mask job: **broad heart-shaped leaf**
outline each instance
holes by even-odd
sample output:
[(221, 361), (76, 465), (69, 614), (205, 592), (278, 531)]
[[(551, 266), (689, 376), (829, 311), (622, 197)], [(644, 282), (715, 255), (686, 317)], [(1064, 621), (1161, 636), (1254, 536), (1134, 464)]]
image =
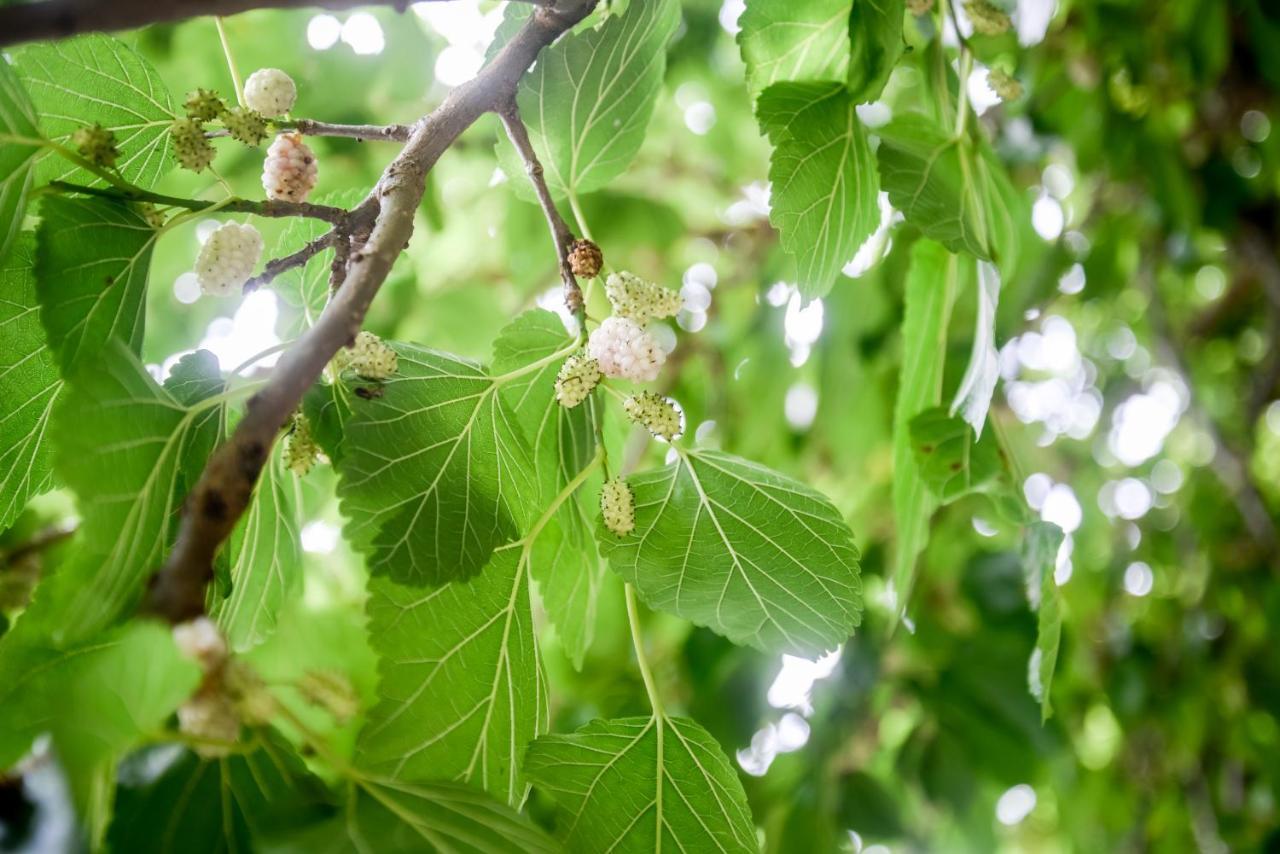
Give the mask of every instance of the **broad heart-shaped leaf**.
[(390, 579), (375, 577), (370, 582), (368, 609), (371, 644), (380, 657), (379, 702), (369, 713), (357, 745), (356, 760), (359, 765), (401, 780), (440, 780), (468, 782), (506, 802), (520, 804), (528, 788), (519, 777), (519, 756), (528, 742), (548, 727), (548, 707), (530, 607), (524, 547), (518, 544), (495, 551), (492, 562), (475, 578), (426, 590), (399, 585)]
[(260, 849), (266, 854), (348, 854), (352, 852), (391, 854), (552, 854), (561, 850), (550, 837), (515, 812), (472, 790), (449, 784), (401, 784), (390, 781), (362, 779), (349, 788), (348, 801), (338, 814), (326, 821), (267, 841)]
[(737, 39), (747, 70), (748, 81), (752, 92), (758, 93), (775, 83), (787, 81), (844, 81), (849, 72), (850, 50), (850, 15), (853, 4), (848, 0), (749, 0), (739, 20), (740, 29)]
[(945, 505), (971, 493), (985, 490), (993, 485), (1001, 475), (1004, 465), (997, 445), (992, 439), (982, 442), (978, 440), (970, 425), (963, 420), (949, 415), (945, 409), (939, 407), (925, 410), (911, 420), (909, 428), (918, 472), (937, 500)]
[(1048, 720), (1052, 713), (1050, 693), (1059, 651), (1063, 616), (1062, 596), (1055, 579), (1057, 555), (1064, 538), (1063, 530), (1053, 523), (1034, 521), (1027, 527), (1023, 547), (1023, 562), (1029, 600), (1038, 613), (1036, 646), (1029, 667), (1028, 677), (1031, 694), (1041, 703), (1042, 721)]
[(277, 616), (288, 600), (300, 593), (302, 580), (302, 560), (299, 512), (301, 497), (297, 476), (285, 468), (281, 449), (277, 446), (257, 483), (248, 511), (236, 528), (227, 546), (231, 587), (225, 598), (214, 600), (211, 610), (233, 650), (242, 652), (262, 642), (275, 631)]
[(872, 101), (879, 97), (893, 69), (904, 51), (903, 26), (905, 7), (904, 0), (854, 0), (849, 21), (849, 33), (851, 49), (848, 79), (850, 94), (855, 102), (862, 103)]
[(183, 469), (192, 448), (210, 448), (218, 419), (210, 417), (216, 397), (186, 408), (152, 379), (138, 359), (119, 342), (113, 342), (96, 355), (95, 363), (71, 378), (54, 414), (55, 472), (76, 492), (82, 523), (74, 556), (51, 581), (68, 585), (55, 605), (60, 615), (54, 638), (61, 645), (83, 640), (114, 621), (136, 601), (146, 577), (158, 566), (176, 531), (183, 494)]
[(97, 364), (104, 346), (113, 339), (120, 339), (135, 353), (140, 352), (144, 328), (146, 283), (156, 232), (142, 216), (125, 204), (102, 198), (49, 196), (41, 203), (41, 222), (37, 232), (36, 275), (42, 309), (40, 316), (65, 377), (84, 364)]
[[(641, 146), (665, 72), (666, 46), (681, 19), (677, 0), (646, 0), (630, 4), (623, 14), (607, 16), (601, 25), (565, 36), (541, 53), (537, 63), (521, 81), (516, 99), (543, 166), (548, 187), (558, 197), (600, 189), (625, 170)], [(512, 176), (525, 174), (509, 142), (500, 145), (505, 170)]]
[[(32, 614), (29, 610), (0, 643), (0, 754), (0, 765), (10, 767), (26, 750), (37, 734), (51, 732), (78, 806), (84, 810), (95, 796), (91, 788), (104, 774), (110, 779), (116, 761), (128, 750), (161, 725), (195, 689), (200, 679), (198, 667), (180, 655), (167, 628), (155, 623), (133, 623), (65, 649), (55, 649), (48, 644), (48, 612)], [(48, 595), (43, 586), (36, 596)]]
[[(114, 132), (121, 155), (116, 165), (125, 180), (150, 189), (170, 170), (168, 126), (174, 118), (174, 104), (158, 73), (140, 54), (119, 40), (105, 35), (89, 35), (66, 41), (32, 44), (15, 53), (15, 67), (33, 102), (46, 138), (65, 144), (76, 128), (97, 123)], [(38, 181), (69, 180), (78, 183), (103, 183), (101, 179), (53, 154), (45, 154), (39, 161), (36, 172)]]
[(290, 745), (274, 732), (254, 731), (247, 743), (255, 749), (218, 758), (204, 758), (174, 744), (150, 748), (133, 755), (121, 764), (115, 798), (115, 815), (108, 834), (110, 850), (137, 854), (218, 854), (229, 851), (252, 851), (265, 834), (286, 823), (292, 824), (315, 812), (326, 794), (324, 785), (309, 773)]
[[(539, 509), (547, 508), (587, 463), (595, 449), (594, 419), (598, 402), (594, 396), (569, 411), (555, 402), (554, 379), (565, 358), (559, 355), (573, 342), (559, 317), (542, 309), (523, 313), (506, 328), (494, 343), (493, 373), (502, 373), (541, 363), (542, 367), (504, 385), (501, 394), (530, 438), (538, 471)], [(595, 543), (592, 516), (595, 510), (588, 511), (584, 495), (597, 495), (599, 483), (588, 483), (566, 499), (536, 534), (529, 557), (530, 570), (538, 584), (540, 597), (574, 666), (580, 667), (595, 630), (596, 599), (607, 567)]]
[(33, 268), (35, 243), (31, 233), (24, 233), (17, 239), (8, 255), (0, 258), (0, 530), (7, 528), (22, 510), (30, 498), (47, 490), (51, 483), (51, 447), (46, 438), (51, 414), (62, 387), (54, 357), (47, 345), (39, 319)]
[(993, 198), (977, 166), (972, 142), (966, 137), (957, 138), (942, 129), (930, 119), (920, 113), (905, 113), (880, 129), (881, 143), (877, 151), (882, 185), (894, 207), (901, 211), (907, 220), (954, 252), (965, 252), (985, 260), (995, 260), (991, 223)]
[(780, 233), (783, 248), (796, 260), (798, 289), (808, 298), (826, 295), (839, 274), (879, 223), (877, 199), (879, 188), (874, 159), (853, 100), (839, 83), (778, 83), (767, 89), (759, 99), (757, 115), (774, 146), (769, 175), (772, 185), (770, 220)]
[(848, 525), (825, 497), (804, 485), (750, 461), (715, 451), (688, 451), (677, 448), (677, 461), (661, 469), (632, 475), (626, 479), (634, 494), (636, 525), (634, 532), (620, 538), (598, 525), (598, 537), (613, 569), (634, 586), (650, 607), (675, 614), (716, 631), (734, 642), (767, 651), (815, 657), (845, 641), (860, 621), (861, 593), (857, 551)]
[(892, 496), (897, 539), (891, 588), (898, 604), (891, 618), (895, 620), (904, 613), (914, 584), (917, 558), (927, 544), (929, 520), (935, 508), (935, 502), (919, 470), (913, 453), (909, 424), (917, 414), (940, 403), (948, 323), (955, 294), (971, 279), (972, 262), (947, 252), (940, 244), (923, 238), (912, 247), (911, 266), (906, 280), (904, 318), (902, 328), (902, 366), (893, 419), (893, 477)]
[[(40, 150), (39, 146), (10, 141), (0, 141), (0, 261), (4, 260), (12, 242), (20, 230), (25, 212), (27, 197), (32, 181), (34, 159)], [(0, 138), (9, 137), (39, 140), (40, 136), (33, 107), (15, 74), (6, 61), (0, 58)]]
[(436, 584), (473, 575), (487, 563), (494, 548), (515, 539), (536, 508), (532, 455), (522, 430), (498, 392), (501, 385), (475, 364), (441, 352), (403, 343), (394, 345), (399, 354), (398, 373), (379, 385), (348, 378), (356, 393), (350, 395), (351, 413), (344, 425), (343, 452), (337, 467), (342, 477), (338, 490), (351, 541), (366, 553), (370, 572), (410, 584)]
[(542, 736), (529, 748), (524, 769), (535, 784), (553, 794), (558, 804), (557, 832), (571, 852), (651, 852), (663, 850), (698, 852), (758, 852), (755, 828), (742, 785), (716, 741), (693, 720), (661, 716), (594, 721), (572, 734)]

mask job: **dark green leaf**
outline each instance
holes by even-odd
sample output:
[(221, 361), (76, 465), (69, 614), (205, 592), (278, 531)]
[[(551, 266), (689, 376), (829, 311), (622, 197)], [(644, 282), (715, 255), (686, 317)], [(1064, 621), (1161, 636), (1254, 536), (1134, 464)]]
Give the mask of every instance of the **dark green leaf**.
[(939, 502), (948, 504), (963, 496), (990, 488), (1002, 474), (1004, 464), (998, 447), (991, 437), (984, 442), (977, 439), (970, 425), (960, 418), (949, 416), (944, 408), (933, 408), (916, 415), (910, 422), (911, 441), (919, 474)]
[(905, 47), (902, 33), (905, 8), (904, 0), (854, 0), (849, 21), (849, 31), (851, 46), (848, 81), (849, 89), (853, 100), (858, 103), (873, 101), (878, 98)]

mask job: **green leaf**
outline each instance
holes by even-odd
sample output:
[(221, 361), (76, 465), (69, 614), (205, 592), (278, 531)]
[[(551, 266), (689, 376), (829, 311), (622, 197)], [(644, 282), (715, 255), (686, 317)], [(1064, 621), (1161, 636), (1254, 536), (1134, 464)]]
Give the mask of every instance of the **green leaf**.
[[(303, 266), (286, 271), (275, 278), (271, 285), (283, 305), (276, 331), (286, 340), (295, 338), (315, 323), (329, 300), (331, 267), (333, 249), (325, 249), (310, 258)], [(269, 257), (283, 257), (297, 251), (330, 231), (333, 226), (320, 220), (301, 217), (294, 217), (289, 219)], [(351, 209), (363, 200), (363, 191), (347, 190), (323, 194), (311, 199), (314, 203), (331, 205)]]
[(952, 403), (951, 413), (961, 412), (963, 419), (972, 426), (977, 435), (981, 434), (999, 376), (999, 359), (995, 341), (996, 315), (1001, 285), (1000, 273), (994, 265), (980, 260), (977, 265), (975, 328), (970, 360)]
[[(521, 81), (516, 99), (542, 164), (549, 189), (558, 197), (598, 190), (624, 171), (640, 149), (665, 72), (666, 46), (681, 19), (677, 0), (647, 0), (630, 4), (625, 12), (607, 16), (602, 24), (564, 37), (541, 53), (536, 64)], [(505, 170), (512, 176), (525, 174), (508, 141), (500, 145)]]
[[(40, 146), (0, 140), (0, 261), (3, 261), (21, 227), (26, 207), (27, 197), (32, 181), (34, 159), (40, 150)], [(41, 137), (33, 107), (19, 80), (6, 61), (0, 58), (0, 135), (39, 140)]]
[(935, 505), (914, 457), (909, 424), (917, 414), (941, 402), (943, 370), (946, 350), (946, 335), (954, 296), (961, 287), (971, 266), (932, 241), (920, 240), (912, 249), (910, 270), (906, 280), (902, 332), (903, 363), (895, 405), (893, 424), (893, 476), (892, 495), (897, 543), (891, 586), (896, 599), (893, 620), (904, 614), (914, 585), (917, 559), (928, 541), (929, 524)]
[(46, 436), (52, 411), (63, 386), (53, 353), (47, 348), (44, 329), (40, 326), (33, 268), (36, 241), (28, 232), (19, 236), (8, 255), (0, 259), (0, 530), (7, 528), (31, 498), (51, 487), (52, 454)]
[[(75, 129), (96, 123), (114, 132), (121, 156), (116, 166), (124, 179), (148, 189), (154, 187), (173, 166), (168, 158), (169, 141), (168, 128), (176, 113), (169, 93), (156, 70), (138, 52), (117, 39), (104, 35), (90, 35), (70, 40), (29, 45), (15, 53), (15, 67), (33, 102), (46, 138), (66, 145)], [(36, 169), (38, 181), (67, 180), (79, 183), (103, 183), (102, 179), (55, 155), (43, 154)]]
[(114, 337), (125, 343), (135, 353), (140, 353), (143, 337), (148, 269), (157, 232), (139, 214), (126, 205), (101, 198), (56, 196), (45, 199), (41, 206), (42, 219), (37, 234), (36, 275), (38, 292), (42, 306), (41, 319), (65, 377), (84, 364), (97, 364), (104, 346)]
[(300, 816), (310, 814), (325, 796), (324, 784), (310, 774), (288, 743), (269, 730), (253, 733), (253, 751), (206, 759), (175, 745), (154, 747), (134, 755), (121, 764), (116, 794), (115, 815), (107, 839), (112, 850), (134, 854), (197, 854), (255, 850), (256, 843), (279, 823), (296, 821)]
[(0, 647), (0, 766), (13, 765), (37, 734), (50, 731), (78, 804), (84, 809), (94, 796), (91, 789), (100, 773), (113, 771), (115, 762), (142, 738), (156, 730), (195, 689), (200, 680), (198, 666), (179, 655), (167, 627), (156, 623), (135, 623), (63, 650), (49, 647), (39, 617), (25, 628), (30, 613), (24, 615)]
[(657, 717), (594, 721), (572, 734), (542, 736), (529, 748), (524, 769), (533, 781), (556, 797), (558, 809), (557, 831), (570, 852), (650, 852), (662, 850), (683, 851), (758, 852), (754, 825), (741, 783), (716, 741), (692, 719)]
[(261, 849), (268, 854), (346, 854), (353, 851), (386, 854), (512, 854), (551, 854), (560, 850), (554, 841), (519, 815), (478, 792), (446, 784), (411, 785), (362, 779), (350, 788), (349, 801), (338, 816), (290, 835), (268, 841)]
[(787, 81), (844, 81), (849, 72), (851, 0), (749, 0), (739, 20), (740, 31), (737, 40), (746, 66), (749, 85), (752, 93), (758, 93), (775, 83)]
[(926, 410), (915, 416), (909, 424), (912, 447), (919, 475), (939, 502), (948, 504), (966, 495), (990, 488), (1002, 474), (1004, 464), (997, 445), (992, 439), (981, 443), (968, 423), (950, 415), (941, 407)]
[(54, 579), (66, 583), (65, 598), (56, 603), (60, 616), (55, 638), (59, 644), (71, 643), (94, 634), (128, 610), (140, 593), (144, 579), (159, 565), (176, 532), (183, 495), (181, 477), (191, 448), (211, 446), (209, 432), (217, 429), (217, 419), (208, 417), (216, 399), (187, 408), (154, 382), (142, 364), (117, 341), (95, 355), (95, 363), (72, 378), (54, 413), (55, 471), (77, 495), (82, 522), (74, 555)]
[[(538, 508), (548, 508), (570, 481), (583, 468), (595, 450), (594, 415), (598, 402), (594, 396), (570, 411), (559, 405), (554, 398), (554, 379), (564, 359), (555, 356), (573, 342), (559, 317), (541, 309), (520, 314), (495, 341), (493, 367), (495, 373), (514, 371), (531, 364), (544, 363), (542, 367), (504, 385), (501, 393), (530, 439), (539, 476)], [(596, 601), (607, 566), (595, 545), (593, 515), (584, 496), (598, 494), (599, 479), (587, 483), (566, 499), (536, 534), (528, 560), (543, 603), (570, 659), (579, 668), (595, 633)]]
[(408, 584), (436, 584), (473, 575), (487, 563), (495, 547), (518, 538), (521, 524), (534, 509), (528, 498), (535, 495), (531, 452), (521, 428), (498, 393), (501, 386), (479, 366), (457, 357), (408, 344), (394, 344), (399, 354), (398, 374), (374, 386), (348, 378), (349, 385), (366, 389), (366, 397), (350, 394), (351, 414), (345, 423), (339, 471), (342, 477), (338, 488), (350, 540), (367, 554), (370, 571)]
[(765, 90), (758, 103), (758, 119), (774, 144), (769, 175), (772, 187), (770, 220), (779, 231), (783, 248), (796, 260), (798, 289), (808, 298), (825, 295), (864, 240), (874, 232), (880, 220), (877, 199), (879, 189), (874, 159), (864, 130), (855, 112), (855, 102), (839, 83), (779, 83)]
[(263, 642), (275, 631), (278, 615), (286, 603), (301, 592), (302, 564), (299, 511), (301, 500), (298, 478), (285, 468), (281, 448), (273, 451), (256, 485), (249, 509), (228, 540), (227, 550), (232, 586), (226, 598), (215, 601), (211, 610), (233, 650), (243, 652)]
[(632, 584), (650, 607), (675, 614), (716, 631), (734, 642), (767, 651), (815, 657), (845, 641), (860, 622), (861, 594), (857, 550), (847, 524), (827, 499), (811, 488), (750, 461), (715, 451), (686, 451), (678, 448), (677, 461), (661, 469), (632, 475), (626, 479), (635, 496), (635, 531), (619, 539), (600, 524), (597, 530), (604, 552), (614, 570)]
[(993, 260), (995, 256), (990, 223), (992, 200), (977, 168), (971, 142), (967, 138), (950, 135), (921, 113), (904, 113), (880, 129), (881, 143), (877, 151), (882, 185), (894, 207), (901, 211), (907, 220), (954, 252), (966, 252), (980, 259)]
[(904, 50), (903, 29), (905, 0), (857, 0), (853, 3), (849, 23), (851, 54), (849, 66), (848, 85), (853, 100), (859, 104), (877, 100)]
[(492, 563), (476, 578), (427, 590), (402, 586), (386, 578), (371, 579), (368, 608), (371, 643), (380, 658), (379, 702), (370, 712), (357, 746), (356, 761), (362, 766), (404, 781), (429, 779), (468, 782), (511, 804), (521, 803), (528, 788), (519, 776), (519, 756), (529, 741), (548, 727), (548, 707), (530, 606), (524, 547), (517, 545), (495, 551)]
[(1065, 536), (1061, 528), (1051, 523), (1036, 521), (1028, 525), (1023, 546), (1023, 562), (1029, 598), (1038, 615), (1036, 644), (1029, 668), (1029, 683), (1032, 696), (1041, 704), (1042, 721), (1047, 721), (1052, 714), (1050, 693), (1060, 646), (1063, 611), (1062, 597), (1055, 578), (1057, 555)]

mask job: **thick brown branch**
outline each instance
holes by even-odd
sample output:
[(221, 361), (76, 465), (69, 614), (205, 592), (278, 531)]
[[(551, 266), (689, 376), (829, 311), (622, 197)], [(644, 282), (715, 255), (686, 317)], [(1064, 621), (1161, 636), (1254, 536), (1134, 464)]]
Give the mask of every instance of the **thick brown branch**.
[(509, 137), (522, 159), (548, 224), (556, 251), (566, 304), (571, 312), (578, 313), (583, 309), (583, 297), (570, 263), (569, 256), (574, 240), (574, 235), (556, 207), (545, 180), (544, 172), (513, 97), (499, 109), (499, 114)]
[(310, 242), (294, 253), (268, 261), (265, 265), (262, 273), (249, 279), (242, 288), (244, 293), (250, 293), (271, 282), (278, 276), (287, 271), (304, 265), (313, 257), (328, 248), (345, 242), (345, 238), (335, 229)]
[(367, 200), (351, 213), (357, 232), (364, 216), (373, 217), (368, 240), (351, 254), (344, 280), (315, 324), (281, 359), (266, 386), (249, 400), (246, 413), (229, 440), (216, 450), (187, 500), (178, 538), (166, 564), (153, 578), (145, 608), (174, 623), (191, 618), (204, 611), (205, 588), (212, 575), (213, 560), (250, 501), (255, 484), (280, 431), (339, 348), (354, 341), (370, 304), (412, 235), (415, 214), (424, 192), (426, 175), (446, 149), (482, 115), (509, 102), (521, 78), (542, 49), (583, 18), (595, 4), (595, 0), (582, 0), (567, 9), (540, 8), (475, 79), (454, 89), (442, 105), (417, 124), (406, 146), (386, 169)]

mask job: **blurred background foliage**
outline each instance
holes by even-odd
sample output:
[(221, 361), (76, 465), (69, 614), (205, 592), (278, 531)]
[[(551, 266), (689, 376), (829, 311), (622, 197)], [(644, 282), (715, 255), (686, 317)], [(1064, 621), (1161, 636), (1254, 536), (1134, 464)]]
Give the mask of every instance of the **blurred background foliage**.
[[(637, 163), (608, 190), (581, 199), (588, 223), (611, 263), (679, 288), (695, 309), (682, 313), (673, 388), (699, 441), (742, 454), (817, 486), (848, 516), (861, 548), (868, 613), (859, 634), (822, 662), (772, 659), (670, 617), (650, 616), (655, 661), (671, 707), (705, 724), (740, 768), (768, 850), (1280, 850), (1280, 593), (1276, 527), (1280, 511), (1280, 132), (1280, 9), (1264, 0), (1018, 0), (1013, 34), (981, 41), (971, 91), (980, 119), (1031, 205), (1027, 258), (1002, 294), (998, 330), (1002, 378), (992, 416), (1010, 442), (1026, 501), (1069, 534), (1055, 570), (1067, 611), (1049, 723), (1027, 688), (1036, 625), (1026, 603), (1017, 535), (977, 496), (946, 507), (935, 519), (906, 621), (891, 634), (885, 580), (893, 547), (890, 427), (899, 366), (903, 284), (915, 232), (893, 220), (853, 260), (829, 297), (803, 305), (768, 220), (768, 146), (756, 127), (734, 36), (741, 0), (685, 0), (662, 96)], [(369, 315), (376, 333), (484, 359), (500, 327), (557, 288), (552, 253), (541, 213), (513, 193), (494, 156), (496, 120), (471, 129), (433, 170), (414, 239)], [(344, 123), (413, 121), (475, 70), (501, 13), (497, 4), (466, 1), (391, 11), (246, 13), (225, 22), (241, 69), (282, 67), (299, 82), (297, 115)], [(363, 567), (341, 540), (332, 484), (316, 473), (308, 498), (306, 594), (271, 641), (250, 655), (267, 678), (297, 676), (317, 664), (346, 671), (367, 700), (373, 695), (374, 659), (362, 632)], [(288, 319), (268, 290), (238, 304), (200, 299), (190, 271), (205, 226), (197, 224), (162, 240), (154, 255), (145, 357), (161, 372), (193, 347), (213, 348), (228, 369), (287, 333)], [(597, 640), (577, 672), (545, 629), (555, 731), (648, 708), (631, 656), (619, 582), (612, 575), (601, 602)], [(128, 34), (178, 95), (198, 86), (232, 89), (211, 18)], [(21, 545), (73, 512), (68, 494), (56, 492), (38, 499), (0, 540), (0, 588), (12, 613), (31, 575), (59, 560), (58, 548), (30, 554)], [(370, 187), (395, 150), (386, 144), (315, 138), (322, 196)], [(916, 99), (931, 19), (921, 19), (879, 105), (882, 115)], [(260, 155), (225, 141), (218, 168), (237, 193), (258, 196)], [(946, 388), (955, 389), (971, 343), (972, 294), (962, 296), (951, 329)], [(1002, 105), (984, 83), (988, 66), (1014, 72), (1026, 94)], [(212, 195), (209, 178), (175, 170), (160, 191)], [(322, 714), (312, 724), (349, 743), (358, 718), (341, 729)], [(44, 800), (27, 808), (33, 827), (56, 817)], [(284, 226), (262, 222), (269, 248)]]

